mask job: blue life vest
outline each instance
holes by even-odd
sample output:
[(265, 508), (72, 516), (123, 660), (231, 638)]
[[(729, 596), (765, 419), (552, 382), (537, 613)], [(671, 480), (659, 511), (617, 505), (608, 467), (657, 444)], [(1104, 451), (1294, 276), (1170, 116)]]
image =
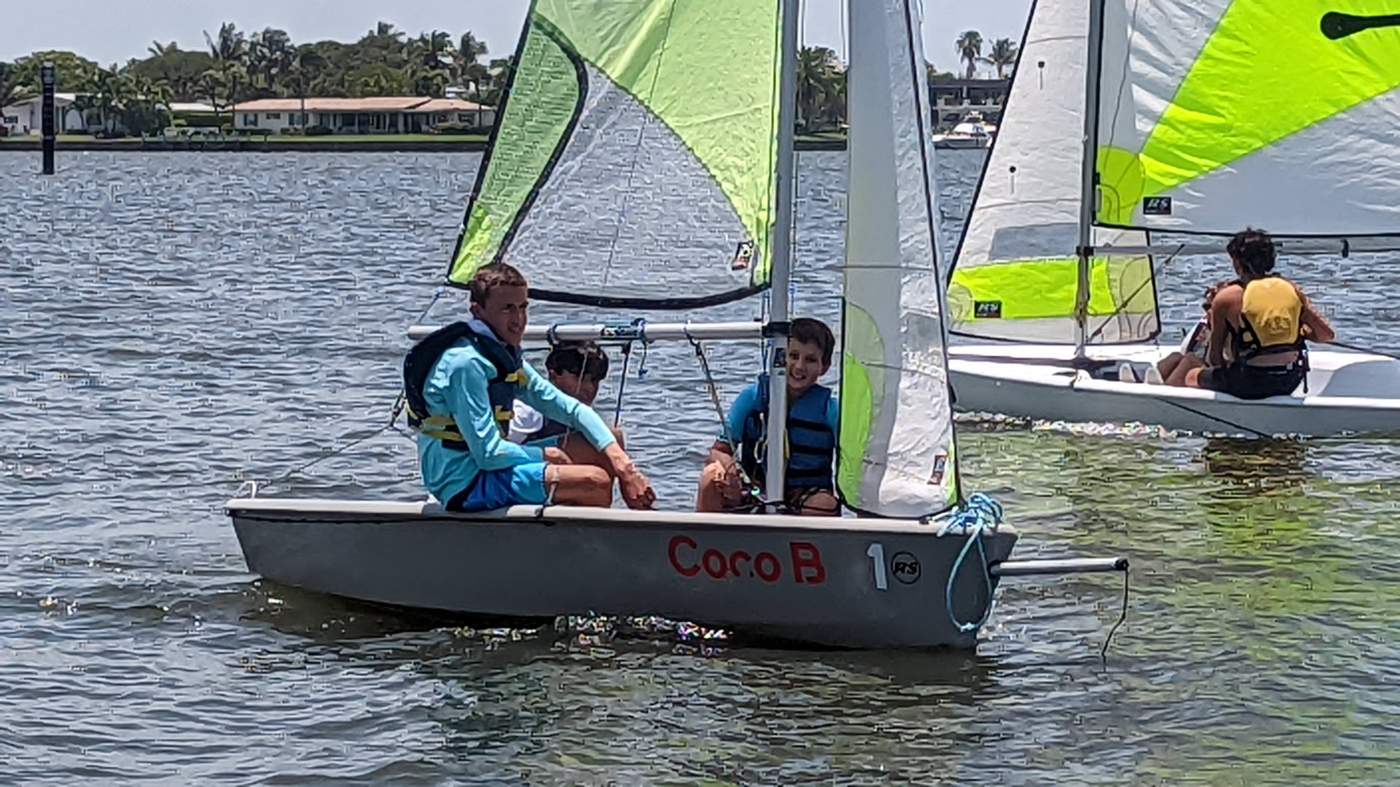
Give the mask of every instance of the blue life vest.
[(438, 440), (447, 448), (466, 451), (467, 445), (452, 415), (430, 414), (423, 392), (426, 382), (444, 353), (463, 340), (467, 340), (495, 368), (495, 373), (488, 383), (488, 399), (493, 409), (495, 422), (504, 436), (512, 416), (517, 387), (525, 382), (519, 350), (501, 343), (493, 337), (477, 333), (467, 322), (462, 321), (440, 328), (413, 346), (405, 357), (403, 368), (405, 405), (409, 426), (423, 434)]
[[(825, 386), (814, 384), (796, 402), (789, 402), (787, 421), (787, 445), (784, 453), (787, 458), (784, 480), (786, 490), (833, 489), (833, 466), (836, 437), (827, 423), (827, 409), (833, 392)], [(744, 422), (742, 435), (737, 436), (741, 443), (740, 465), (751, 479), (761, 485), (766, 477), (766, 425), (769, 397), (767, 375), (759, 378), (758, 405), (749, 414)]]

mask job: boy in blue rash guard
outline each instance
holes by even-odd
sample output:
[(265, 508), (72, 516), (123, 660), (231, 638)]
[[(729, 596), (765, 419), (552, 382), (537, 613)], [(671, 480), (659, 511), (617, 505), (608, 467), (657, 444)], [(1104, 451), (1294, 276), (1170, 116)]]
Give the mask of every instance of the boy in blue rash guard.
[[(799, 317), (791, 322), (787, 351), (787, 380), (788, 412), (784, 502), (788, 512), (806, 515), (839, 515), (840, 507), (834, 493), (833, 468), (840, 407), (832, 391), (816, 382), (830, 367), (836, 341), (830, 329), (819, 320)], [(758, 502), (750, 490), (744, 488), (743, 477), (760, 486), (765, 480), (765, 438), (768, 403), (767, 377), (745, 388), (731, 407), (726, 422), (726, 432), (738, 445), (732, 447), (723, 435), (712, 448), (709, 459), (701, 475), (696, 506), (699, 512), (733, 512), (754, 510)]]
[[(562, 392), (522, 360), (519, 349), (527, 323), (528, 291), (524, 277), (510, 265), (498, 263), (482, 267), (469, 283), (472, 319), (439, 331), (456, 331), (446, 339), (457, 337), (431, 365), (424, 377), (412, 371), (423, 361), (411, 352), (405, 363), (405, 391), (412, 423), (419, 428), (419, 458), (425, 487), (451, 511), (479, 511), (519, 504), (543, 504), (550, 499), (558, 505), (610, 506), (614, 477), (629, 508), (651, 508), (655, 501), (655, 491), (595, 412)], [(517, 445), (506, 440), (504, 432), (517, 398), (550, 418), (570, 426), (605, 457), (609, 468), (573, 464), (561, 449)], [(431, 336), (419, 346), (433, 345)]]

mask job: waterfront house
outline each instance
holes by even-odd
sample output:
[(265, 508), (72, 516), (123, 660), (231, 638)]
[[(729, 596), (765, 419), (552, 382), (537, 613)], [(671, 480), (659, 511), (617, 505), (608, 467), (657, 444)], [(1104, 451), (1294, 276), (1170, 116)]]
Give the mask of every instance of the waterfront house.
[[(9, 135), (42, 134), (42, 98), (37, 95), (24, 100), (0, 108), (0, 125), (4, 126)], [(74, 106), (78, 95), (71, 93), (54, 93), (56, 127), (57, 133), (80, 132), (86, 131), (86, 125), (82, 113)]]
[(317, 126), (325, 128), (336, 134), (382, 134), (431, 132), (435, 128), (447, 125), (488, 129), (494, 122), (494, 108), (460, 98), (388, 97), (344, 98), (308, 97), (261, 99), (239, 103), (233, 108), (235, 129), (240, 132), (261, 131), (275, 133)]

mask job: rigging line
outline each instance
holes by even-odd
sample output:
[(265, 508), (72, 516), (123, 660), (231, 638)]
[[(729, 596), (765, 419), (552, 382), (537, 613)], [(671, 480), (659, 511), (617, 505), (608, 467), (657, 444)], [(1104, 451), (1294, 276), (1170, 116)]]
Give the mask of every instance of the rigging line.
[(1106, 662), (1106, 656), (1109, 646), (1114, 635), (1126, 620), (1129, 603), (1129, 569), (1125, 568), (1123, 573), (1124, 575), (1124, 582), (1121, 611), (1118, 619), (1111, 628), (1103, 643), (1100, 653), (1100, 659)]
[(1274, 435), (1267, 434), (1252, 428), (1180, 403), (1164, 398), (1157, 400), (1198, 416), (1215, 421), (1242, 432), (1246, 432), (1256, 437), (1264, 439), (1271, 439)]
[(275, 486), (332, 457), (340, 455), (352, 448), (364, 443), (369, 440), (394, 427), (402, 408), (402, 395), (393, 410), (390, 421), (370, 431), (341, 447), (294, 468), (276, 477), (265, 482), (264, 486)]
[[(609, 243), (608, 257), (603, 269), (601, 290), (607, 290), (611, 268), (615, 258), (617, 245), (626, 216), (639, 159), (638, 154), (642, 145), (647, 127), (651, 121), (652, 113), (637, 96), (636, 102), (641, 112), (641, 123), (632, 154), (626, 187), (622, 195), (613, 237)], [(654, 97), (657, 83), (674, 19), (676, 0), (672, 0), (668, 9), (665, 29), (657, 56), (652, 82), (648, 91), (648, 97)]]
[[(396, 424), (406, 404), (406, 395), (401, 387), (394, 401), (388, 421), (381, 426), (366, 433), (340, 448), (320, 456), (265, 482), (263, 486), (274, 486), (332, 457), (342, 454), (392, 428), (401, 434), (402, 430), (397, 429)], [(420, 315), (416, 322), (421, 324), (426, 318), (447, 290), (446, 286), (439, 286), (427, 306)], [(349, 436), (343, 434), (342, 439)]]
[(1397, 360), (1400, 360), (1400, 355), (1352, 344), (1336, 341), (1318, 342), (1315, 343), (1329, 345), (1359, 352), (1381, 356)]
[(701, 366), (711, 403), (721, 426), (721, 433), (725, 442), (729, 444), (732, 450), (737, 452), (738, 446), (730, 430), (728, 421), (725, 417), (715, 382), (702, 344), (691, 335), (687, 325), (685, 329), (685, 335), (695, 350), (697, 358)]
[(1180, 244), (1172, 254), (1158, 266), (1150, 268), (1152, 275), (1145, 280), (1134, 290), (1123, 301), (1114, 311), (1105, 317), (1101, 323), (1085, 341), (1086, 345), (1100, 336), (1105, 329), (1132, 301), (1144, 288), (1153, 282), (1157, 274), (1161, 272), (1169, 264), (1180, 255), (1181, 251), (1185, 248), (1185, 244)]
[(725, 416), (713, 375), (704, 352), (702, 343), (692, 337), (687, 326), (684, 334), (693, 346), (702, 369), (713, 409), (720, 423), (722, 438), (730, 447), (734, 461), (734, 465), (745, 488), (765, 510), (776, 505), (773, 501), (763, 499), (757, 484), (744, 469), (739, 459), (739, 445), (731, 431), (728, 420)]
[(631, 354), (633, 345), (633, 341), (629, 341), (620, 349), (624, 360), (615, 407), (613, 422), (614, 429), (620, 425), (620, 417), (623, 405), (623, 401), (631, 359)]

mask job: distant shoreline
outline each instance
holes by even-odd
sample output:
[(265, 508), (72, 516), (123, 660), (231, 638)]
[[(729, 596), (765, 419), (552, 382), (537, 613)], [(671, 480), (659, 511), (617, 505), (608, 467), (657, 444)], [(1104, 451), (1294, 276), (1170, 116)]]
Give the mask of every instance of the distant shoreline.
[[(185, 140), (169, 141), (134, 138), (103, 140), (85, 137), (60, 137), (56, 144), (56, 153), (91, 151), (124, 152), (197, 152), (218, 153), (241, 152), (478, 152), (486, 150), (487, 138), (483, 136), (448, 137), (426, 140), (420, 138), (394, 139), (395, 134), (369, 137), (343, 136), (314, 137), (270, 136), (265, 139), (246, 137), (216, 140)], [(830, 150), (844, 150), (846, 146), (845, 134), (824, 133), (798, 136), (795, 141), (795, 149), (803, 151)], [(41, 139), (35, 135), (16, 138), (0, 138), (0, 152), (20, 152), (37, 153), (42, 150)]]

